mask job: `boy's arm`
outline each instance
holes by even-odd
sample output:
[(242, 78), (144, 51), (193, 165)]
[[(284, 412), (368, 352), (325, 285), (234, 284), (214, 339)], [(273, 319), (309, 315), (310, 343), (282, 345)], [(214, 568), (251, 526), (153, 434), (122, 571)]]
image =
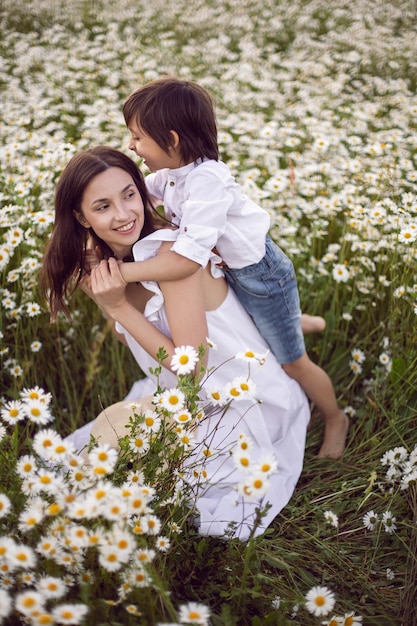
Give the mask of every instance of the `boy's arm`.
[(186, 278), (192, 275), (199, 269), (201, 269), (201, 265), (194, 261), (173, 251), (169, 250), (147, 260), (138, 262), (128, 262), (120, 264), (120, 271), (122, 276), (126, 283), (148, 281), (153, 281), (157, 282), (179, 280)]

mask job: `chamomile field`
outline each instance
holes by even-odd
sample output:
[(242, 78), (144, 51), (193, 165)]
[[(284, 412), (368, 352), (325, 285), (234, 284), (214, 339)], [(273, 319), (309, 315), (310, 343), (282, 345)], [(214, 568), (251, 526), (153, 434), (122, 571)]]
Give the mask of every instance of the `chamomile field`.
[[(2, 113), (0, 119), (0, 358), (0, 622), (7, 626), (53, 624), (140, 625), (285, 626), (414, 626), (417, 595), (417, 6), (414, 0), (152, 0), (92, 0), (2, 0), (0, 11)], [(155, 426), (166, 418), (166, 406), (153, 416), (152, 428), (139, 416), (133, 425), (150, 443), (139, 450), (126, 439), (120, 456), (94, 457), (91, 472), (62, 438), (95, 417), (103, 407), (124, 398), (135, 381), (144, 376), (126, 347), (117, 342), (104, 316), (80, 289), (71, 297), (71, 320), (61, 315), (53, 325), (39, 289), (39, 269), (54, 219), (54, 189), (62, 169), (76, 152), (98, 145), (114, 146), (140, 162), (128, 148), (129, 137), (122, 114), (123, 101), (136, 87), (165, 74), (196, 81), (208, 90), (216, 103), (221, 156), (245, 191), (271, 214), (271, 236), (295, 263), (303, 311), (326, 318), (325, 331), (305, 337), (308, 353), (331, 376), (340, 405), (351, 419), (347, 447), (341, 460), (317, 459), (324, 426), (314, 405), (307, 440), (304, 468), (292, 499), (263, 536), (246, 542), (200, 536), (191, 520), (175, 434)], [(194, 419), (198, 419), (199, 382), (178, 380)]]

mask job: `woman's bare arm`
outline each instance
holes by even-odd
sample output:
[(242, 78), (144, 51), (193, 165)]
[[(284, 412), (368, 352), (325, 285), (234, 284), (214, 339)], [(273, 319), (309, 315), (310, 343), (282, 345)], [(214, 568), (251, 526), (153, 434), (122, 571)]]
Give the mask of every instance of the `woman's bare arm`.
[(207, 331), (207, 323), (204, 309), (200, 270), (188, 278), (178, 281), (169, 281), (160, 284), (165, 300), (166, 310), (172, 336), (172, 339), (161, 332), (129, 301), (126, 294), (125, 283), (116, 260), (111, 258), (107, 261), (102, 261), (91, 273), (91, 284), (95, 300), (100, 308), (114, 320), (119, 322), (154, 359), (158, 351), (162, 346), (166, 351), (168, 356), (164, 363), (165, 367), (170, 368), (171, 359), (177, 346), (190, 345), (197, 349), (201, 345), (206, 343)]

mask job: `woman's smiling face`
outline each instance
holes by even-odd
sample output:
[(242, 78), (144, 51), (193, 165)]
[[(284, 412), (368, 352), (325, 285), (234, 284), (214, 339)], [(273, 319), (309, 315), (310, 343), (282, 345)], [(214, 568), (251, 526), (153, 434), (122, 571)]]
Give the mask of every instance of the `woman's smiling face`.
[(118, 167), (111, 167), (94, 177), (85, 189), (82, 199), (81, 206), (82, 215), (78, 219), (84, 227), (92, 229), (98, 237), (102, 239), (112, 250), (117, 257), (122, 258), (129, 255), (133, 244), (138, 240), (144, 224), (144, 205), (140, 194), (130, 174)]

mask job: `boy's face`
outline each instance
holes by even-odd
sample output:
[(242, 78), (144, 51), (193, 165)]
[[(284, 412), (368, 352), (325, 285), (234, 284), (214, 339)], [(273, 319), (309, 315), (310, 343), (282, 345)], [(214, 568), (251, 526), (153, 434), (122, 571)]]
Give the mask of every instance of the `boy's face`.
[(147, 134), (138, 126), (136, 122), (132, 122), (129, 127), (130, 135), (129, 148), (136, 153), (139, 157), (143, 159), (144, 163), (148, 168), (152, 172), (166, 168), (174, 169), (182, 166), (183, 164), (180, 157), (178, 148), (173, 146), (170, 150), (170, 154), (168, 154)]

